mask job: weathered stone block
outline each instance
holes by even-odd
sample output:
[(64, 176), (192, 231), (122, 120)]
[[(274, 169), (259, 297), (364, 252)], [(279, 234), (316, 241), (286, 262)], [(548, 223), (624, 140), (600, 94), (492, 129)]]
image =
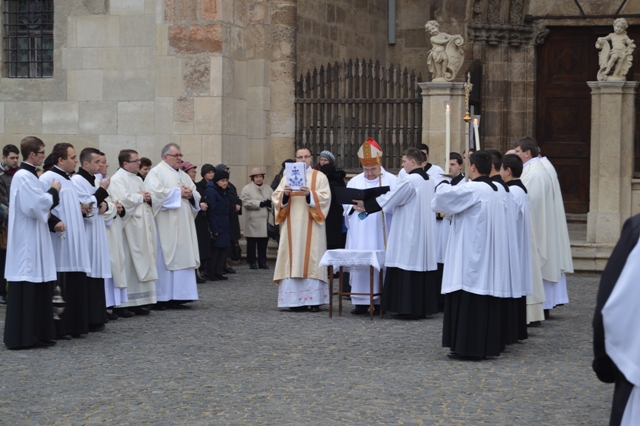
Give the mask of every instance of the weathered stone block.
[(70, 48), (77, 47), (77, 20), (75, 16), (71, 16), (67, 18), (67, 45), (66, 47)]
[(246, 78), (246, 61), (234, 61), (234, 69), (233, 82), (234, 80), (233, 88), (234, 86), (233, 95), (234, 97), (242, 99), (246, 97)]
[(5, 113), (5, 104), (4, 102), (0, 102), (0, 134), (4, 133)]
[[(113, 173), (118, 164), (117, 160), (119, 152), (124, 149), (136, 149), (136, 135), (99, 135), (98, 140), (98, 146), (101, 151), (104, 152), (110, 164), (111, 173)], [(139, 155), (143, 157), (143, 154)]]
[(168, 49), (169, 45), (168, 40), (168, 24), (156, 24), (156, 56), (166, 56), (168, 53)]
[(182, 71), (182, 60), (179, 58), (167, 56), (156, 57), (156, 96), (163, 97), (174, 97), (176, 98), (182, 96), (184, 89)]
[(173, 106), (174, 116), (173, 121), (178, 122), (192, 122), (194, 118), (194, 98), (180, 98), (175, 100)]
[(195, 25), (188, 26), (175, 24), (169, 26), (168, 34), (169, 44), (177, 54), (218, 53), (222, 51), (223, 39), (223, 24)]
[(31, 134), (42, 134), (42, 102), (5, 102), (5, 133)]
[(119, 61), (119, 53), (120, 49), (115, 47), (95, 47), (91, 48), (85, 48), (81, 49), (83, 54), (83, 69), (113, 69), (118, 67)]
[(103, 70), (69, 70), (67, 74), (67, 99), (71, 101), (99, 101), (103, 99)]
[(247, 94), (246, 98), (247, 102), (247, 109), (250, 110), (270, 110), (270, 91), (271, 93), (270, 87), (259, 86), (261, 87), (247, 87)]
[(199, 0), (200, 14), (203, 20), (216, 21), (221, 19), (220, 0)]
[(247, 138), (252, 139), (261, 139), (265, 140), (267, 136), (266, 132), (267, 112), (263, 110), (248, 110), (246, 114), (247, 119), (246, 122), (247, 123), (246, 130)]
[(145, 101), (141, 102), (118, 102), (118, 134), (152, 134), (155, 129), (155, 101)]
[(156, 57), (155, 55), (155, 47), (123, 47), (119, 49), (118, 68), (123, 69), (150, 69), (155, 68)]
[(165, 13), (164, 17), (167, 22), (174, 22), (176, 19), (175, 10), (176, 4), (176, 0), (164, 0), (164, 2), (165, 8), (164, 6)]
[(155, 98), (155, 130), (156, 134), (169, 134), (173, 132), (173, 98), (170, 97), (166, 98)]
[(222, 97), (198, 97), (194, 99), (194, 133), (206, 135), (209, 134), (222, 134)]
[(145, 14), (145, 0), (109, 0), (109, 11), (111, 15), (130, 15)]
[(42, 131), (46, 134), (74, 134), (78, 133), (78, 102), (44, 102), (42, 105)]
[(258, 86), (269, 86), (270, 82), (270, 62), (263, 59), (254, 59), (246, 62), (246, 75), (247, 87)]
[(120, 18), (120, 33), (119, 38), (120, 46), (146, 46), (151, 47), (156, 45), (156, 28), (155, 17), (151, 15), (143, 15), (139, 16), (124, 16)]
[(79, 130), (81, 134), (92, 134), (96, 135), (109, 134), (116, 134), (118, 131), (118, 111), (116, 102), (81, 102), (78, 104), (79, 120)]
[(185, 94), (189, 96), (197, 96), (208, 95), (210, 92), (210, 66), (211, 62), (208, 57), (191, 57), (183, 59), (183, 82)]
[(212, 135), (208, 135), (202, 136), (202, 156), (201, 158), (202, 164), (209, 163), (215, 165), (219, 163), (224, 161), (222, 157), (222, 135), (218, 134), (214, 134)]
[(224, 94), (223, 74), (224, 66), (224, 58), (220, 56), (210, 57), (210, 96), (223, 96)]
[(173, 133), (178, 135), (189, 134), (194, 134), (194, 124), (193, 120), (188, 122), (174, 122), (173, 125)]
[(133, 101), (150, 101), (155, 99), (155, 69), (150, 70), (104, 70), (104, 91), (106, 100)]
[(256, 3), (250, 6), (248, 14), (249, 14), (249, 18), (250, 22), (257, 23), (269, 23), (269, 16), (268, 3), (263, 2), (261, 3)]
[(119, 16), (112, 16), (104, 15), (102, 16), (81, 16), (77, 17), (77, 36), (76, 38), (78, 47), (114, 47), (119, 45), (120, 27)]
[(202, 140), (200, 135), (181, 135), (179, 144), (181, 148), (181, 152), (183, 155), (185, 160), (192, 162), (198, 162), (202, 155)]
[(198, 20), (197, 13), (197, 3), (192, 0), (175, 0), (176, 6), (175, 13), (175, 17), (176, 21), (187, 22), (195, 22)]
[(77, 48), (62, 48), (62, 67), (66, 69), (82, 69), (83, 61), (83, 49)]

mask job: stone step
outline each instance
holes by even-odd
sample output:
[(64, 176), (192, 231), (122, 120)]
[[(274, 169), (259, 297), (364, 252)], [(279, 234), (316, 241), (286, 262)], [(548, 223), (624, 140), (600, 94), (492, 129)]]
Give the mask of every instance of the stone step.
[(602, 272), (608, 261), (614, 245), (606, 244), (594, 244), (581, 242), (579, 243), (575, 242), (571, 244), (573, 264), (575, 272)]

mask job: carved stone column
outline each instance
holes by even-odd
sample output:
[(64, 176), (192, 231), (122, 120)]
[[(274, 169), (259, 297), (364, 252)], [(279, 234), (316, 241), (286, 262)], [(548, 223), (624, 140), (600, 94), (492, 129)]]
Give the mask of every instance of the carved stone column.
[(418, 84), (422, 90), (423, 101), (422, 142), (429, 146), (430, 156), (429, 161), (440, 166), (448, 172), (448, 159), (445, 159), (446, 145), (446, 130), (444, 101), (451, 100), (451, 152), (457, 152), (461, 154), (465, 149), (465, 123), (463, 119), (465, 112), (465, 100), (464, 83), (455, 83), (427, 82)]
[(271, 166), (272, 175), (279, 171), (281, 162), (285, 159), (293, 157), (295, 138), (295, 104), (296, 43), (297, 25), (297, 0), (273, 0), (270, 4), (271, 11), (272, 45), (270, 76), (271, 85), (269, 122), (270, 126), (269, 139), (269, 149), (266, 155), (266, 160)]
[(639, 82), (595, 82), (587, 82), (592, 91), (592, 113), (590, 183), (590, 206), (587, 225), (587, 242), (599, 244), (612, 244), (617, 241), (624, 221), (632, 215), (631, 206), (632, 196), (631, 187), (633, 175), (635, 118), (635, 95)]

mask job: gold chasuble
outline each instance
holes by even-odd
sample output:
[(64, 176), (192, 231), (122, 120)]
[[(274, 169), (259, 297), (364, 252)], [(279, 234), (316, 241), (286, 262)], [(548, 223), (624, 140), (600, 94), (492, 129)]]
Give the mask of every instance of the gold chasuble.
[(281, 280), (289, 278), (308, 278), (327, 282), (327, 268), (317, 266), (326, 250), (325, 218), (330, 208), (331, 194), (327, 178), (323, 173), (312, 169), (307, 169), (306, 182), (311, 192), (309, 204), (303, 192), (299, 191), (292, 191), (287, 204), (283, 206), (284, 188), (288, 182), (285, 176), (272, 196), (272, 200), (276, 215), (275, 222), (280, 225), (280, 237), (276, 265), (274, 275), (274, 281), (279, 284)]

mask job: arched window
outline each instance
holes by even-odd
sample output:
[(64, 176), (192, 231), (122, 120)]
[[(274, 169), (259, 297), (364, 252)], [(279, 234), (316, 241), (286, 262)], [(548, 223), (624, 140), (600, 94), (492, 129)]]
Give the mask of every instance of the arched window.
[(6, 76), (16, 78), (34, 78), (53, 77), (53, 52), (54, 48), (53, 37), (54, 9), (53, 0), (4, 0), (4, 61), (6, 65)]

